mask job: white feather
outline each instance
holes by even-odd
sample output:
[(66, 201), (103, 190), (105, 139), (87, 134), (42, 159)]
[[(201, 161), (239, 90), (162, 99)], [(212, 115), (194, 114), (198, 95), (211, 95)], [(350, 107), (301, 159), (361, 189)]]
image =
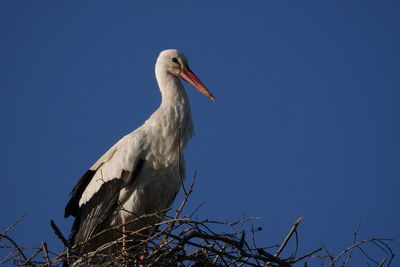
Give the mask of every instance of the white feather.
[(156, 76), (162, 96), (162, 102), (160, 106), (143, 125), (133, 132), (124, 137), (100, 158), (90, 169), (96, 171), (95, 175), (86, 188), (79, 201), (80, 207), (89, 201), (105, 182), (115, 179), (120, 179), (123, 170), (132, 172), (139, 159), (144, 159), (145, 163), (136, 180), (133, 188), (128, 188), (121, 190), (119, 198), (125, 211), (120, 211), (120, 220), (127, 221), (133, 216), (139, 216), (146, 213), (168, 208), (180, 187), (180, 169), (184, 169), (182, 152), (193, 133), (193, 126), (189, 101), (183, 86), (178, 77), (172, 74), (168, 67), (170, 58), (174, 56), (186, 59), (178, 50), (166, 50), (160, 54), (156, 64)]

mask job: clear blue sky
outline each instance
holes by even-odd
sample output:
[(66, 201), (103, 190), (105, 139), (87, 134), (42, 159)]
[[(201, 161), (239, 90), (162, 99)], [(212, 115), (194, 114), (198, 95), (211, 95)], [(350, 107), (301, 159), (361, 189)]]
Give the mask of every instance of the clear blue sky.
[[(398, 1), (314, 1), (199, 1), (122, 1), (0, 1), (0, 86), (1, 146), (0, 231), (25, 211), (29, 215), (13, 230), (12, 236), (23, 245), (37, 245), (45, 239), (55, 251), (62, 248), (49, 227), (49, 220), (54, 219), (66, 235), (73, 221), (62, 216), (70, 191), (80, 177), (114, 142), (143, 123), (159, 105), (160, 97), (154, 76), (154, 64), (159, 51), (169, 48), (178, 48), (186, 53), (193, 69), (216, 97), (217, 102), (213, 103), (187, 85), (197, 134), (186, 149), (188, 174), (198, 171), (197, 184), (188, 211), (205, 201), (205, 205), (198, 213), (198, 217), (226, 220), (237, 219), (244, 215), (264, 218), (257, 225), (265, 227), (258, 240), (263, 245), (279, 244), (297, 217), (305, 216), (300, 228), (300, 244), (303, 252), (316, 248), (324, 242), (334, 253), (351, 243), (353, 231), (358, 221), (362, 222), (360, 237), (391, 237), (400, 240), (400, 140), (400, 5)], [(391, 245), (399, 253), (399, 240)], [(364, 258), (354, 265), (365, 266)], [(400, 266), (398, 257), (393, 266)]]

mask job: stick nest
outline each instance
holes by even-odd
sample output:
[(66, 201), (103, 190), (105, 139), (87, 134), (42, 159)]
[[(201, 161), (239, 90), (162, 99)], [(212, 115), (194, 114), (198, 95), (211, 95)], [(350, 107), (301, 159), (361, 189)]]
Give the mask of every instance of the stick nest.
[(97, 251), (78, 257), (73, 253), (77, 246), (71, 247), (53, 222), (52, 227), (59, 238), (66, 248), (62, 253), (56, 253), (48, 249), (46, 242), (42, 242), (40, 246), (34, 247), (20, 247), (8, 233), (26, 214), (22, 215), (12, 224), (0, 234), (0, 264), (13, 264), (17, 266), (61, 266), (63, 262), (75, 263), (73, 266), (213, 266), (278, 266), (282, 267), (297, 266), (306, 266), (310, 263), (314, 266), (346, 266), (357, 257), (364, 257), (368, 264), (376, 266), (389, 266), (394, 256), (392, 249), (388, 244), (393, 239), (383, 238), (374, 238), (358, 241), (357, 236), (360, 225), (359, 223), (353, 235), (352, 243), (335, 255), (329, 252), (325, 245), (298, 256), (299, 244), (298, 228), (302, 218), (297, 219), (281, 243), (277, 245), (267, 246), (257, 246), (256, 237), (261, 233), (263, 229), (253, 226), (259, 218), (250, 217), (231, 222), (216, 221), (207, 219), (203, 220), (193, 219), (197, 209), (187, 216), (180, 216), (193, 189), (194, 179), (188, 190), (184, 189), (185, 197), (173, 216), (163, 216), (161, 221), (156, 225), (156, 229), (151, 237), (143, 238), (142, 242), (137, 242), (126, 251), (121, 251), (122, 245), (121, 239), (105, 245)]

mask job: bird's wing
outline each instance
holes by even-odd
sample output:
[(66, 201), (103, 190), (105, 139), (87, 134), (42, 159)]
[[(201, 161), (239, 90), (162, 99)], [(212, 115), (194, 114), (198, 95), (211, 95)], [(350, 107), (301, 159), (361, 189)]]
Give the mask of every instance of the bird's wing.
[(140, 135), (135, 133), (128, 135), (123, 138), (111, 148), (86, 172), (78, 182), (72, 191), (70, 200), (65, 209), (65, 217), (71, 215), (76, 217), (72, 230), (71, 237), (74, 244), (88, 240), (94, 233), (98, 232), (101, 225), (109, 216), (113, 210), (118, 204), (118, 199), (120, 190), (132, 182), (138, 174), (143, 164), (142, 155), (141, 140)]

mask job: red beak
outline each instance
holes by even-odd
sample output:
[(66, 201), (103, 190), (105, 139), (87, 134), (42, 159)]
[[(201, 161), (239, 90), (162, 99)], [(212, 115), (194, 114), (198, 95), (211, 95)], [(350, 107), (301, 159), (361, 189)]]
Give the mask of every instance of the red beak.
[(215, 98), (214, 97), (208, 90), (205, 86), (195, 74), (187, 67), (182, 69), (178, 76), (180, 77), (190, 84), (199, 91), (210, 99), (215, 102)]

